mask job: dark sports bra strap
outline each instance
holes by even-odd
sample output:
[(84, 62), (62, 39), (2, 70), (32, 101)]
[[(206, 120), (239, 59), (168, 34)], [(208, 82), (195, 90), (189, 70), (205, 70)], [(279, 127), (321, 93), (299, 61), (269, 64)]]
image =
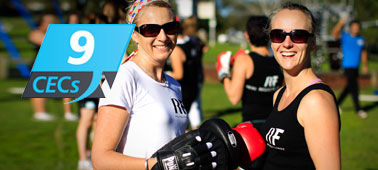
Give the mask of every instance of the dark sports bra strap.
[[(299, 104), (301, 100), (306, 94), (312, 90), (316, 90), (320, 89), (326, 91), (332, 95), (334, 99), (335, 103), (337, 103), (336, 97), (335, 96), (332, 90), (328, 85), (322, 83), (319, 83), (311, 85), (306, 88), (299, 94), (295, 100), (297, 105), (300, 105)], [(337, 107), (338, 116), (339, 126), (339, 131), (341, 128), (341, 124), (339, 108)], [(296, 106), (297, 109), (299, 107), (297, 106)]]
[[(303, 97), (312, 90), (320, 89), (326, 91), (331, 94), (333, 95), (335, 102), (336, 100), (336, 99), (332, 90), (326, 84), (320, 83), (316, 83), (318, 84), (314, 84), (307, 87), (299, 93), (297, 97), (293, 100), (293, 102), (297, 102), (299, 104)], [(274, 108), (277, 108), (280, 101), (285, 90), (286, 90), (286, 86), (284, 86), (279, 92), (279, 94), (278, 94), (274, 104)]]
[[(299, 93), (293, 101), (286, 107), (290, 107), (292, 109), (298, 109), (300, 102), (304, 96), (312, 90), (316, 90), (320, 89), (330, 93), (333, 97), (336, 104), (336, 98), (332, 90), (328, 85), (321, 83), (316, 83), (318, 84), (314, 84), (307, 87)], [(278, 105), (286, 88), (286, 86), (284, 86), (280, 91), (278, 95), (274, 104), (274, 110), (276, 110), (278, 109)], [(340, 116), (338, 113), (339, 125), (339, 130), (341, 129), (341, 125)], [(298, 112), (295, 110), (291, 110), (293, 111), (296, 113)], [(339, 114), (339, 109), (338, 112)]]
[(334, 94), (332, 90), (331, 91), (330, 87), (325, 84), (321, 83), (316, 83), (318, 84), (314, 84), (307, 87), (303, 90), (300, 93), (297, 97), (300, 101), (307, 93), (308, 93), (312, 90), (315, 90), (320, 89), (326, 91), (335, 97), (333, 94)]
[(277, 109), (279, 103), (285, 90), (286, 90), (286, 86), (283, 86), (283, 87), (279, 92), (275, 101), (274, 105), (274, 109)]

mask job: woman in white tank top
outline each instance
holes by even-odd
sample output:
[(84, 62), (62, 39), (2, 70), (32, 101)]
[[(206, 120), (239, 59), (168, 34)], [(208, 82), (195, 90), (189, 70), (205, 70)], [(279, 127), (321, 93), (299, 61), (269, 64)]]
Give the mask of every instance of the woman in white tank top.
[(178, 82), (163, 72), (163, 68), (166, 60), (169, 57), (176, 45), (177, 34), (179, 26), (172, 8), (168, 2), (161, 0), (155, 0), (151, 1), (143, 0), (139, 0), (134, 2), (129, 11), (128, 24), (136, 24), (136, 29), (132, 35), (132, 39), (137, 45), (138, 50), (125, 63), (121, 65), (113, 84), (111, 87), (105, 81), (102, 87), (106, 98), (100, 99), (99, 108), (99, 112), (92, 152), (92, 158), (94, 167), (100, 169), (144, 169), (148, 167), (152, 167), (156, 162), (156, 158), (150, 158), (157, 150), (177, 136), (184, 134), (188, 123), (188, 117), (182, 103), (181, 88)]

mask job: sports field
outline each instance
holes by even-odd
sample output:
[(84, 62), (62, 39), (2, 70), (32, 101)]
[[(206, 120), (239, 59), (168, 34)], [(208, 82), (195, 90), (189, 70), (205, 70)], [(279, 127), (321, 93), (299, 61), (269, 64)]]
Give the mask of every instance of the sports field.
[[(20, 95), (9, 93), (8, 89), (12, 87), (24, 87), (26, 84), (26, 80), (0, 80), (0, 169), (9, 170), (46, 169), (75, 169), (77, 165), (78, 154), (76, 148), (75, 133), (77, 122), (68, 122), (63, 119), (63, 111), (61, 99), (49, 99), (47, 105), (49, 111), (58, 117), (58, 120), (50, 122), (39, 122), (32, 119), (32, 110), (31, 105), (28, 99), (22, 99)], [(366, 102), (362, 102), (362, 106), (368, 109), (369, 117), (366, 119), (362, 119), (353, 114), (353, 109), (351, 98), (347, 98), (341, 107), (343, 111), (341, 118), (342, 123), (341, 134), (342, 167), (346, 170), (367, 170), (378, 169), (378, 126), (376, 122), (378, 121), (378, 110), (377, 103)], [(240, 106), (232, 106), (227, 100), (222, 86), (217, 83), (206, 83), (204, 87), (202, 96), (204, 115), (205, 119), (213, 117), (219, 117), (225, 119), (232, 127), (241, 121), (240, 110)], [(362, 93), (371, 93), (372, 89), (362, 89)], [(74, 111), (78, 107), (74, 104)], [(336, 94), (340, 91), (336, 89)]]
[[(68, 122), (63, 119), (63, 107), (61, 99), (49, 99), (47, 105), (47, 110), (59, 119), (51, 122), (39, 122), (32, 119), (33, 111), (30, 103), (28, 99), (22, 99), (20, 94), (15, 94), (8, 92), (11, 87), (25, 87), (27, 80), (11, 78), (13, 79), (0, 80), (0, 170), (25, 170), (29, 169), (36, 170), (51, 170), (56, 169), (60, 170), (65, 169), (69, 170), (76, 169), (78, 156), (75, 135), (78, 122)], [(378, 170), (378, 103), (368, 102), (361, 102), (362, 106), (366, 109), (369, 115), (368, 119), (361, 119), (354, 114), (352, 102), (349, 96), (341, 107), (343, 111), (341, 118), (342, 125), (341, 130), (341, 141), (342, 169), (347, 170)], [(207, 81), (204, 86), (202, 96), (204, 115), (205, 119), (213, 117), (219, 117), (226, 120), (232, 127), (241, 122), (240, 105), (232, 106), (226, 97), (222, 85), (214, 81)], [(2, 21), (7, 24), (8, 28), (14, 27), (9, 33), (17, 47), (20, 51), (22, 56), (30, 60), (34, 57), (35, 53), (26, 38), (29, 31), (24, 22), (18, 18), (6, 18)], [(216, 59), (216, 54), (223, 50), (229, 49), (235, 52), (239, 47), (235, 45), (229, 45), (219, 45), (215, 48), (211, 48), (205, 56), (204, 60), (205, 64), (209, 65), (213, 64)], [(361, 94), (373, 94), (373, 87), (369, 87), (361, 89)], [(377, 55), (374, 61), (370, 63), (368, 67), (378, 69)], [(0, 56), (8, 56), (1, 43), (0, 44)], [(74, 113), (77, 113), (77, 105), (73, 104)], [(324, 64), (322, 71), (327, 71), (328, 66)], [(337, 96), (341, 89), (334, 89)]]

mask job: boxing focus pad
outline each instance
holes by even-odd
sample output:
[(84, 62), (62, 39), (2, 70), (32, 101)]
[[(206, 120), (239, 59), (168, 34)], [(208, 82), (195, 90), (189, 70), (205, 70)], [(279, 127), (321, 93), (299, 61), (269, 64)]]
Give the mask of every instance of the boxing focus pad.
[(236, 140), (235, 133), (225, 121), (221, 119), (215, 118), (213, 118), (206, 121), (201, 125), (199, 129), (201, 132), (205, 131), (213, 133), (216, 136), (223, 142), (223, 146), (226, 150), (226, 160), (224, 160), (223, 164), (219, 165), (217, 169), (227, 170), (231, 169), (235, 169), (238, 165), (238, 162), (240, 154), (240, 149), (239, 144)]
[(231, 54), (233, 54), (229, 51), (227, 51), (220, 53), (217, 57), (217, 62), (216, 69), (218, 77), (219, 80), (223, 83), (224, 78), (229, 77), (231, 77), (230, 72), (230, 62)]
[(177, 137), (165, 145), (161, 148), (151, 157), (157, 157), (157, 162), (152, 168), (152, 170), (210, 170), (215, 169), (218, 165), (218, 158), (227, 151), (222, 148), (218, 145), (222, 145), (222, 141), (218, 140), (216, 136), (213, 134), (205, 131), (201, 132), (198, 130), (194, 130)]
[(228, 155), (227, 165), (218, 166), (219, 168), (224, 167), (227, 169), (233, 169), (240, 166), (246, 169), (250, 167), (252, 163), (255, 159), (263, 154), (265, 150), (265, 142), (259, 132), (255, 129), (251, 123), (242, 123), (232, 130), (229, 126), (225, 121), (221, 119), (214, 118), (208, 120), (203, 123), (199, 129), (201, 131), (207, 131), (212, 132), (216, 136), (223, 141), (224, 147), (227, 149)]
[(256, 128), (254, 128), (252, 123), (251, 123), (245, 122), (247, 123), (242, 123), (232, 129), (238, 133), (235, 133), (236, 138), (239, 143), (240, 151), (241, 149), (240, 156), (241, 160), (240, 158), (239, 166), (246, 169), (250, 168), (252, 164), (252, 161), (256, 160), (256, 159), (264, 153), (266, 148), (265, 142), (261, 135)]

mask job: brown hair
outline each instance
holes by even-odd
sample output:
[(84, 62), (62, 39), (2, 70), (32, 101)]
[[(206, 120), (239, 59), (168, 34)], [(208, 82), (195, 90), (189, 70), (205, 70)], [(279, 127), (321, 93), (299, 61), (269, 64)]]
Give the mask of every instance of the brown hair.
[(284, 4), (279, 8), (273, 12), (272, 13), (269, 18), (269, 23), (268, 32), (272, 31), (271, 30), (271, 23), (273, 19), (276, 15), (279, 12), (285, 9), (294, 10), (298, 10), (304, 13), (308, 19), (311, 23), (310, 31), (315, 34), (316, 32), (316, 26), (315, 19), (313, 15), (309, 9), (303, 5), (296, 3), (290, 2), (288, 2)]
[(198, 23), (197, 25), (197, 20), (196, 18), (192, 16), (192, 17), (187, 18), (183, 20), (182, 25), (181, 27), (184, 35), (196, 35), (197, 31)]

